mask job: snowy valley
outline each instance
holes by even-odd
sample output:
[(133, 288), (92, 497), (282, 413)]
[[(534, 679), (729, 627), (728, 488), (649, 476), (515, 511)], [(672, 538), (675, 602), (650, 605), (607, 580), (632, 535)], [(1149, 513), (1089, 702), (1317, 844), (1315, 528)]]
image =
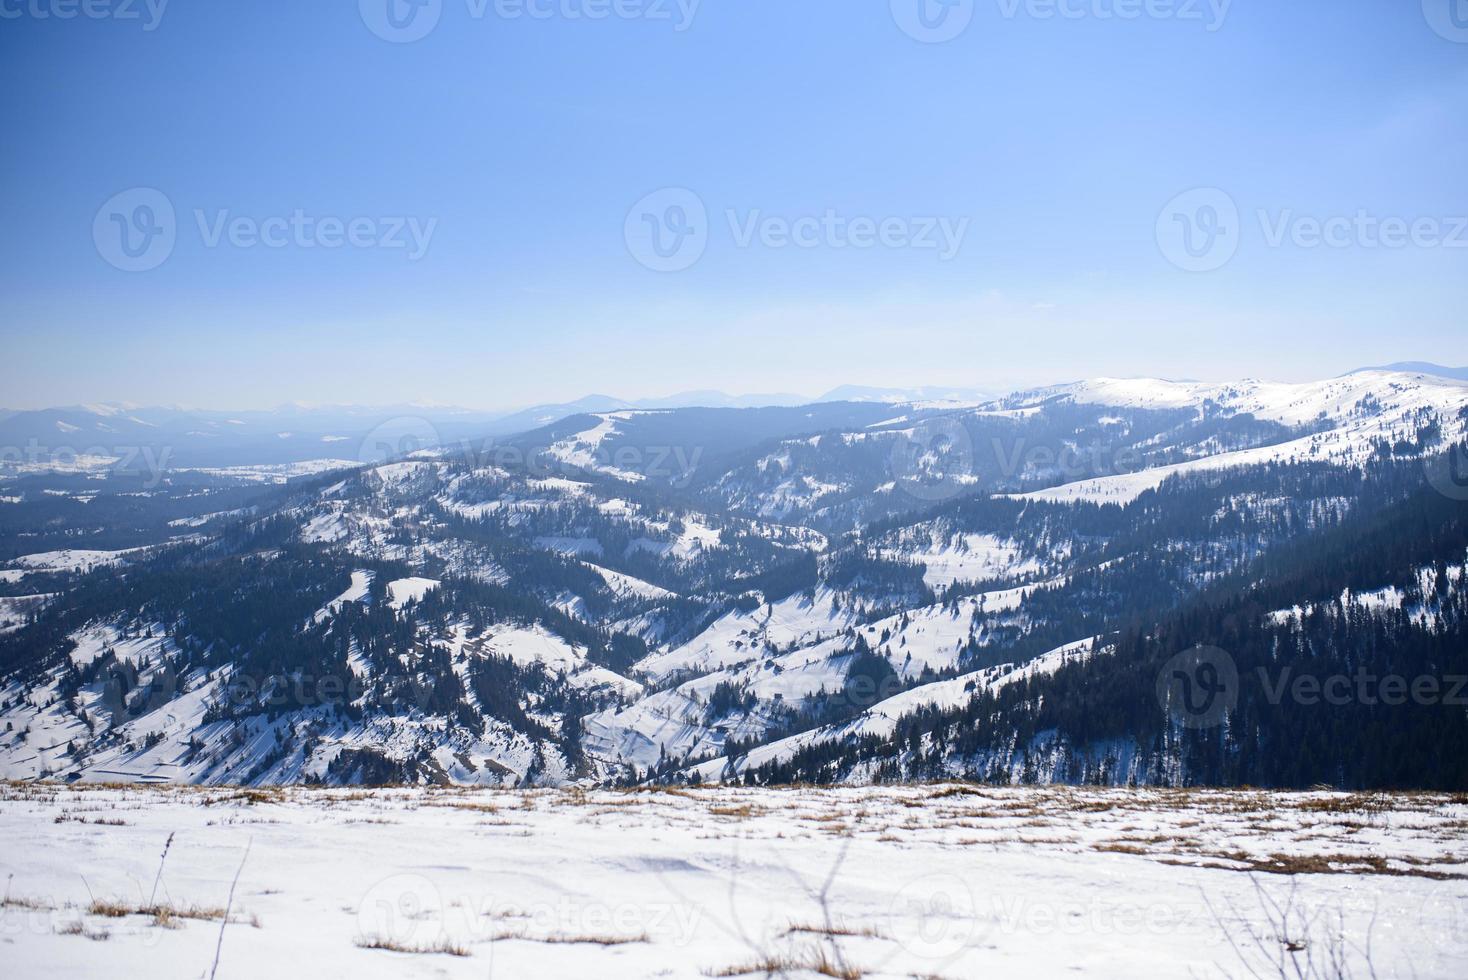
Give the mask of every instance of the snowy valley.
[[(960, 777), (990, 782), (1394, 786), (1431, 769), (1442, 788), (1458, 786), (1464, 762), (1369, 759), (1323, 715), (1270, 702), (1270, 671), (1379, 669), (1450, 680), (1460, 668), (1467, 544), (1453, 454), (1468, 428), (1468, 382), (1418, 373), (1370, 371), (1312, 384), (1091, 381), (1013, 394), (990, 402), (831, 402), (802, 407), (631, 409), (568, 417), (511, 437), (414, 448), (393, 460), (260, 480), (255, 468), (170, 472), (153, 488), (110, 472), (9, 472), (0, 549), (0, 773), (11, 779), (265, 785), (411, 783), (502, 786), (901, 781)], [(1162, 665), (1192, 647), (1223, 648), (1239, 681), (1226, 724), (1195, 727), (1152, 694)], [(1389, 728), (1399, 747), (1433, 744), (1447, 757), (1468, 731), (1447, 697), (1416, 711), (1352, 704), (1356, 740)], [(1320, 757), (1290, 769), (1258, 761), (1280, 738), (1319, 747)], [(1374, 538), (1392, 542), (1365, 562), (1359, 547)]]

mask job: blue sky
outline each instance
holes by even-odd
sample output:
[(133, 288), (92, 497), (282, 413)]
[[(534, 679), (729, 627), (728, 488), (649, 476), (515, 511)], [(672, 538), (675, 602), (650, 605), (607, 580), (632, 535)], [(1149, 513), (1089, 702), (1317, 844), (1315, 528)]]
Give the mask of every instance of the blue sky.
[[(0, 0), (4, 138), (0, 143), (0, 406), (18, 408), (111, 399), (249, 409), (294, 400), (383, 404), (416, 400), (495, 408), (604, 392), (632, 397), (704, 388), (818, 393), (837, 384), (1014, 386), (1102, 374), (1303, 379), (1396, 359), (1468, 363), (1468, 207), (1468, 36), (1434, 0), (1152, 1), (1154, 16), (1120, 19), (1116, 0), (1062, 0), (1063, 17), (1045, 0), (966, 0), (939, 29), (968, 23), (952, 40), (930, 44), (905, 32), (922, 0), (703, 0), (621, 0), (626, 17), (573, 17), (612, 0), (534, 0), (543, 16), (504, 17), (520, 0), (441, 0), (430, 32), (409, 44), (380, 38), (387, 0), (187, 2), (95, 8), (119, 16), (56, 18), (66, 0)], [(633, 205), (666, 187), (690, 190), (707, 215), (696, 230), (697, 262), (657, 272), (631, 228), (671, 221), (665, 194), (639, 213)], [(136, 187), (160, 193), (174, 212), (171, 249), (153, 269), (125, 271), (115, 235), (142, 235)], [(1200, 244), (1217, 190), (1238, 210), (1196, 272), (1174, 238), (1189, 225)], [(1393, 218), (1416, 231), (1387, 248), (1371, 229)], [(957, 249), (928, 248), (940, 220), (963, 231)], [(842, 227), (887, 227), (887, 242), (862, 247)], [(1308, 220), (1336, 221), (1337, 246), (1314, 245)], [(806, 229), (809, 248), (782, 242), (781, 222)], [(355, 219), (358, 242), (324, 248), (337, 237)], [(280, 248), (256, 243), (250, 230), (279, 234)], [(283, 231), (298, 211), (308, 231)]]

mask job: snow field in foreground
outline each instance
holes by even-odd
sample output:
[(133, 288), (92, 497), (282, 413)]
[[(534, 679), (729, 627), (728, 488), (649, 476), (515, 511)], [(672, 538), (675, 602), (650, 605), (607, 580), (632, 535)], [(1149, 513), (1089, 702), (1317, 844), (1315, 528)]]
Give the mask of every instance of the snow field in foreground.
[(817, 790), (485, 791), (445, 788), (369, 790), (89, 787), (0, 783), (1, 874), (6, 877), (0, 939), (7, 976), (198, 978), (210, 972), (233, 877), (239, 875), (223, 936), (218, 977), (495, 977), (920, 976), (1258, 977), (1336, 975), (1310, 971), (1340, 960), (1354, 977), (1461, 977), (1468, 959), (1468, 802), (1448, 796), (986, 788), (954, 785)]

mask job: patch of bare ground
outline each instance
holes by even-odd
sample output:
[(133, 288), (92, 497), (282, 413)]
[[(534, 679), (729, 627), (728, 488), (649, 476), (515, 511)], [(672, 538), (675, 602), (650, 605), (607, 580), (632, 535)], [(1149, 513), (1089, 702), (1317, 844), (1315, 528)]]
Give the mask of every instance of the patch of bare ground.
[[(153, 924), (169, 928), (177, 928), (180, 920), (220, 921), (225, 918), (225, 909), (220, 907), (161, 903), (147, 904), (137, 904), (115, 899), (94, 899), (86, 908), (88, 914), (108, 918), (121, 918), (137, 915), (153, 918)], [(245, 922), (255, 927), (260, 928), (259, 920), (253, 916), (247, 917), (238, 911), (230, 916), (230, 922)]]
[(799, 954), (763, 957), (754, 961), (717, 970), (705, 971), (706, 976), (721, 978), (752, 976), (776, 977), (806, 972), (839, 980), (862, 980), (864, 973), (858, 968), (833, 961), (825, 951), (817, 949)]
[(1268, 857), (1252, 860), (1252, 870), (1283, 875), (1310, 874), (1370, 874), (1419, 877), (1435, 880), (1453, 880), (1468, 879), (1468, 874), (1440, 870), (1427, 866), (1428, 862), (1400, 856), (1391, 860), (1377, 855), (1352, 855), (1338, 854), (1304, 855), (1274, 854)]
[(443, 938), (430, 943), (413, 944), (400, 942), (379, 936), (357, 937), (354, 943), (359, 948), (419, 955), (448, 955), (466, 957), (472, 955), (467, 947)]
[(435, 807), (481, 813), (496, 814), (500, 813), (501, 807), (493, 803), (482, 802), (478, 801), (452, 800), (441, 801), (435, 800), (421, 804), (426, 807)]
[(94, 941), (105, 941), (110, 939), (111, 933), (105, 929), (91, 930), (82, 921), (78, 920), (59, 927), (56, 931), (58, 935), (81, 936)]
[(286, 791), (280, 787), (269, 787), (267, 788), (242, 788), (232, 792), (207, 796), (201, 801), (203, 805), (208, 806), (233, 803), (242, 803), (246, 805), (273, 804), (282, 804), (288, 802)]
[(1161, 864), (1251, 873), (1255, 872), (1287, 876), (1306, 874), (1344, 874), (1355, 875), (1370, 874), (1404, 877), (1416, 877), (1434, 880), (1468, 880), (1468, 873), (1439, 870), (1418, 859), (1404, 858), (1389, 859), (1373, 855), (1297, 855), (1277, 854), (1261, 857), (1240, 852), (1201, 852), (1196, 860), (1177, 857), (1161, 857), (1157, 859)]
[(737, 805), (711, 806), (708, 812), (712, 815), (739, 818), (746, 818), (756, 815), (756, 809), (750, 804), (746, 803)]
[(797, 923), (788, 927), (783, 935), (787, 936), (803, 934), (833, 938), (838, 937), (851, 938), (888, 939), (885, 935), (874, 927), (866, 926), (850, 926), (838, 923), (830, 925), (811, 923)]
[(645, 933), (621, 935), (601, 934), (556, 934), (537, 935), (520, 930), (505, 930), (490, 937), (490, 941), (520, 941), (559, 945), (597, 945), (607, 947), (652, 942)]

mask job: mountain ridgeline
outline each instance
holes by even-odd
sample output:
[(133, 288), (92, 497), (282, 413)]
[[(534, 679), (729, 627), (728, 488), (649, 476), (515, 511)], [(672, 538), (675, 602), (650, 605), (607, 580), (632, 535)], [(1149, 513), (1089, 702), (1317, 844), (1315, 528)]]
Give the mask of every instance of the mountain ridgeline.
[(18, 779), (269, 784), (860, 783), (961, 777), (985, 782), (1468, 789), (1468, 444), (1468, 382), (1409, 371), (1379, 369), (1312, 384), (1212, 384), (1104, 379), (1018, 393), (994, 401), (842, 402), (755, 408), (625, 408), (567, 414), (508, 437), (472, 432), (377, 459), (350, 446), (342, 463), (162, 468), (146, 476), (101, 467), (34, 465), (2, 473), (0, 507), (0, 774)]

